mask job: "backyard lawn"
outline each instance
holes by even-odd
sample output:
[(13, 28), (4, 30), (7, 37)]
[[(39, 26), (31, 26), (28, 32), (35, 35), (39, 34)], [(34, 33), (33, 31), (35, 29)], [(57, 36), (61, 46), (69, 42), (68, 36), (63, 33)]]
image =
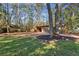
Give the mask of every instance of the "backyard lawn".
[(60, 40), (58, 41), (54, 40), (50, 41), (50, 45), (49, 43), (45, 43), (34, 37), (14, 37), (10, 36), (12, 37), (7, 36), (5, 37), (0, 37), (0, 56), (9, 56), (7, 55), (12, 56), (39, 56), (37, 55), (41, 56), (45, 55), (43, 56), (61, 56), (59, 55), (63, 56), (67, 56), (71, 55), (72, 56), (77, 55), (75, 56), (79, 55), (79, 44), (71, 40)]

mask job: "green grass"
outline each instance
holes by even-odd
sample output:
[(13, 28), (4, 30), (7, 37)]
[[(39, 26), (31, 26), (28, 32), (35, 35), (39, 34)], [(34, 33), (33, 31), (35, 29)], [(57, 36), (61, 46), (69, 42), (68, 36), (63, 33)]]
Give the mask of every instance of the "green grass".
[(6, 36), (8, 37), (0, 37), (0, 56), (47, 56), (45, 55), (50, 56), (70, 56), (71, 55), (72, 56), (77, 55), (75, 56), (79, 56), (79, 44), (74, 42), (75, 41), (67, 40), (62, 40), (55, 42), (53, 42), (49, 44), (45, 43), (47, 44), (42, 43), (39, 39), (37, 39), (34, 37), (10, 37)]

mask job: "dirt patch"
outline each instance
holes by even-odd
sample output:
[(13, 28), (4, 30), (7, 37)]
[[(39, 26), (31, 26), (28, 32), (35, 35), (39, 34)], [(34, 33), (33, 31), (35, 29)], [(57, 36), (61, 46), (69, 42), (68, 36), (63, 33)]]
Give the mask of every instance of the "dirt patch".
[(43, 32), (15, 32), (13, 33), (4, 33), (0, 34), (0, 36), (36, 36), (43, 35), (47, 35), (49, 33)]

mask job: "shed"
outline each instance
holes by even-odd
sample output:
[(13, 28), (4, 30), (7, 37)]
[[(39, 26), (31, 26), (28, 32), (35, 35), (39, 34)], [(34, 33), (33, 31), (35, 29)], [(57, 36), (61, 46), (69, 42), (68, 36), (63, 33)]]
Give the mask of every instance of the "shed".
[(39, 25), (41, 26), (36, 26), (37, 30), (40, 32), (48, 32), (49, 28), (49, 25), (42, 25), (44, 26)]

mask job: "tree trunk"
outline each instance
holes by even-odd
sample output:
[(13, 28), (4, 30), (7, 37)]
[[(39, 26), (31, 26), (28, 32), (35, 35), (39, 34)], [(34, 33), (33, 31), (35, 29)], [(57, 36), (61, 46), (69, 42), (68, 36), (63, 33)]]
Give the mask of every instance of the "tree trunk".
[(49, 29), (51, 30), (49, 30), (52, 37), (53, 35), (53, 23), (52, 14), (51, 7), (49, 3), (45, 4), (47, 5), (48, 12), (49, 20)]
[(57, 4), (59, 5), (59, 33), (62, 33), (62, 9), (61, 4)]
[(59, 17), (58, 12), (59, 14), (58, 4), (56, 4), (55, 9), (56, 9), (55, 12), (55, 34), (60, 31), (59, 30), (58, 27), (59, 29), (59, 18), (58, 20)]
[(17, 3), (16, 6), (16, 21), (17, 19), (16, 24), (19, 28), (20, 27), (20, 23), (19, 14), (19, 3)]
[(7, 9), (6, 14), (7, 26), (7, 33), (9, 33), (10, 26), (9, 25), (10, 22), (8, 21), (10, 20), (9, 15), (9, 6), (7, 2), (7, 8), (6, 6)]
[(75, 12), (71, 12), (70, 15), (69, 24), (70, 28), (69, 26), (70, 30), (71, 33), (73, 29), (73, 25), (72, 18), (74, 16), (73, 13)]

